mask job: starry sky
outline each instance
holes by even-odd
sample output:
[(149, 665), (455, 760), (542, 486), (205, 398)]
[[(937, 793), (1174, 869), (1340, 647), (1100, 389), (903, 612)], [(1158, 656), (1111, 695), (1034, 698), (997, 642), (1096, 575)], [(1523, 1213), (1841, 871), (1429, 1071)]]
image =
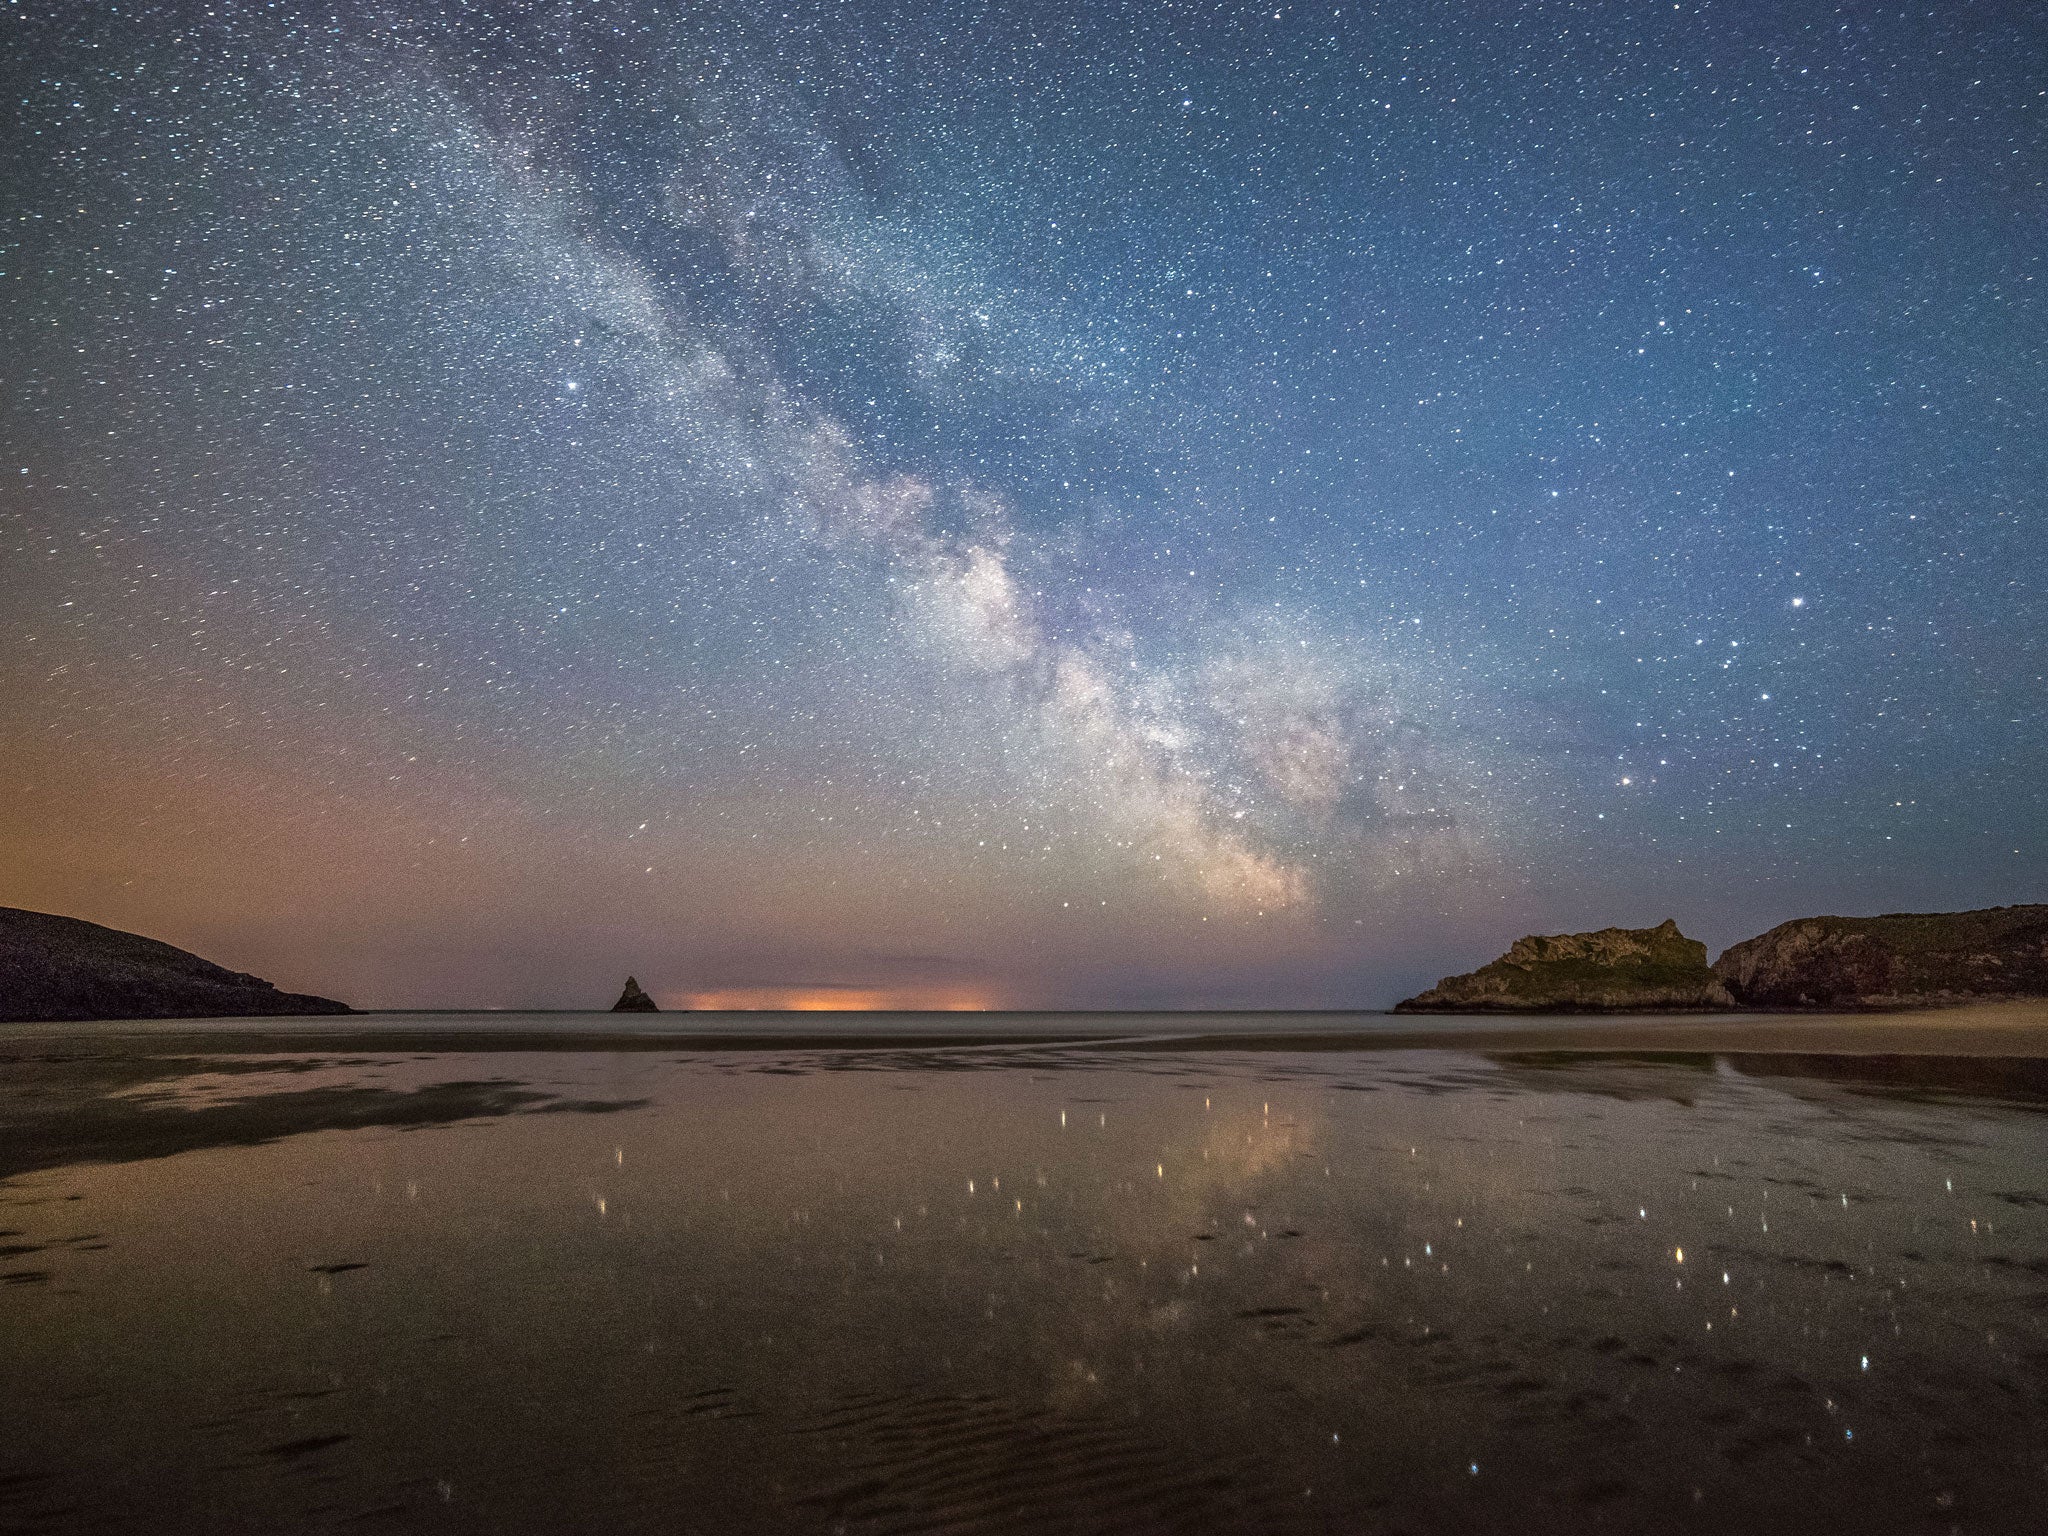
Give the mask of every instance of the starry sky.
[(0, 900), (130, 928), (361, 1006), (605, 1006), (630, 969), (667, 1005), (1378, 1007), (1535, 932), (1676, 919), (1714, 950), (1791, 916), (2048, 900), (2048, 22), (2029, 5), (1034, 3), (43, 4), (0, 16), (0, 634)]

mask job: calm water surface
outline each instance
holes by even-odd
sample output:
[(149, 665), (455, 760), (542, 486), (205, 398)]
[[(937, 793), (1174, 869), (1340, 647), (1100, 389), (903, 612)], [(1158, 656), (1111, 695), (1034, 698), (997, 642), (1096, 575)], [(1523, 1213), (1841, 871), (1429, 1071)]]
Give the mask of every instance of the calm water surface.
[(0, 1081), (0, 1527), (8, 1530), (899, 1531), (2039, 1530), (2048, 1527), (2048, 1109), (2033, 1067), (1786, 1057), (1491, 1057), (1453, 1052), (1112, 1050), (1034, 1044), (970, 1048), (106, 1053), (87, 1038), (19, 1050)]

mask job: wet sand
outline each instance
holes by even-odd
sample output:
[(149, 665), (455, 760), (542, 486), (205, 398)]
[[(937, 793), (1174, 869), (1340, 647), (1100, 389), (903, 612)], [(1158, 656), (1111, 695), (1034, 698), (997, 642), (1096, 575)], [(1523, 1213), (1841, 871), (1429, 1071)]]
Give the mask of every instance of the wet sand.
[(2048, 999), (1893, 1012), (1567, 1015), (1406, 1015), (1383, 1012), (1131, 1012), (830, 1013), (687, 1012), (640, 1015), (599, 1012), (371, 1012), (341, 1017), (132, 1020), (0, 1026), (0, 1055), (35, 1051), (38, 1041), (57, 1040), (65, 1049), (144, 1053), (170, 1048), (228, 1051), (294, 1051), (310, 1048), (460, 1051), (731, 1049), (856, 1049), (1085, 1043), (1116, 1049), (1201, 1049), (1767, 1052), (2048, 1057)]
[(692, 1038), (577, 1015), (9, 1027), (0, 1041), (0, 1344), (10, 1408), (0, 1447), (0, 1527), (10, 1530), (1151, 1531), (2038, 1530), (2048, 1516), (2048, 1096), (2039, 1018), (1465, 1021), (1233, 1015), (1191, 1042), (1185, 1015), (1090, 1037), (1103, 1016), (897, 1024), (849, 1037), (804, 1021), (727, 1018)]

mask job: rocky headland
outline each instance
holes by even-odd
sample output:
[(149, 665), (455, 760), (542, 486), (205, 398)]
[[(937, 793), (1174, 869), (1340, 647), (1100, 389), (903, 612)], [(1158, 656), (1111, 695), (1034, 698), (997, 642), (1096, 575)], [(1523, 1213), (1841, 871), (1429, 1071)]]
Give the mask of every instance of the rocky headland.
[(1932, 914), (1899, 913), (1863, 918), (1826, 916), (1793, 920), (1729, 948), (1712, 968), (1738, 1002), (1750, 1008), (1853, 1010), (1938, 1006), (2009, 998), (2048, 996), (2048, 905), (2036, 904)]
[(1395, 1012), (1682, 1012), (1734, 1010), (1739, 1004), (1708, 964), (1705, 945), (1684, 936), (1670, 918), (1652, 929), (1605, 928), (1591, 933), (1524, 937), (1503, 956), (1474, 972), (1445, 978), (1434, 987), (1397, 1005)]
[(77, 919), (0, 906), (0, 1021), (17, 1021), (340, 1014), (353, 1012), (346, 1004), (316, 996), (284, 992), (260, 977), (231, 971), (171, 945)]
[(1960, 912), (1796, 919), (1729, 948), (1709, 968), (1704, 945), (1683, 936), (1672, 919), (1650, 929), (1607, 928), (1590, 933), (1525, 937), (1503, 956), (1473, 972), (1445, 978), (1434, 987), (1396, 1005), (1395, 1012), (1688, 1012), (1752, 1010), (1876, 1011), (2048, 997), (2048, 906), (2037, 903)]

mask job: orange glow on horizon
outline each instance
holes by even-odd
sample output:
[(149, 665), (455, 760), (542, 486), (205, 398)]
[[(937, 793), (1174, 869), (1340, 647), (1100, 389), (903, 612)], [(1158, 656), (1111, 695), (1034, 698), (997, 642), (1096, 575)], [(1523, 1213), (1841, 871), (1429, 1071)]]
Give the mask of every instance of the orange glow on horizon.
[(838, 1011), (861, 1012), (984, 1011), (999, 1006), (990, 992), (974, 987), (872, 987), (829, 985), (749, 986), (655, 994), (662, 1008), (683, 1011)]

